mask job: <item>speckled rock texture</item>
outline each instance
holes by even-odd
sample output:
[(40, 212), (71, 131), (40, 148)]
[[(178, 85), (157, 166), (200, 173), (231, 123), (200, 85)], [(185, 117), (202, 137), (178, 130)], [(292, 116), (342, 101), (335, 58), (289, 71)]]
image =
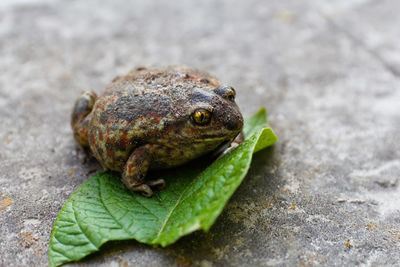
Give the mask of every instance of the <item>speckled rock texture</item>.
[(99, 92), (115, 77), (139, 66), (186, 64), (206, 70), (235, 87), (238, 92), (237, 101), (246, 117), (263, 106), (268, 108), (270, 122), (280, 139), (275, 147), (257, 153), (249, 173), (209, 233), (197, 232), (166, 248), (154, 248), (131, 241), (109, 243), (99, 252), (78, 263), (85, 266), (288, 266), (350, 266), (355, 265), (368, 266), (397, 265), (400, 261), (400, 29), (400, 1), (341, 0), (229, 1), (100, 1), (1, 0), (0, 5), (0, 266), (42, 266), (47, 264), (47, 246), (52, 226), (58, 212), (70, 194), (100, 167), (95, 160), (85, 161), (73, 138), (69, 123), (70, 110), (78, 94), (86, 88)]

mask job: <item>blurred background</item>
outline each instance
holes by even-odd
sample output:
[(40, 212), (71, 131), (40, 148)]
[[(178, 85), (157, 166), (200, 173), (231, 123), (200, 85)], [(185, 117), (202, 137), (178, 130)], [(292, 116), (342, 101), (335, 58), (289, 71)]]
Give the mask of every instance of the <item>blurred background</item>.
[(83, 89), (92, 89), (99, 93), (116, 75), (122, 75), (136, 67), (186, 64), (209, 72), (237, 89), (237, 101), (244, 115), (249, 116), (263, 106), (267, 107), (270, 123), (280, 139), (275, 147), (257, 153), (249, 173), (210, 232), (193, 234), (164, 249), (142, 245), (134, 241), (109, 243), (98, 253), (82, 262), (86, 265), (107, 266), (236, 266), (397, 265), (400, 260), (400, 145), (399, 141), (400, 111), (400, 26), (400, 2), (392, 0), (342, 0), (332, 1), (312, 0), (156, 1), (104, 1), (0, 0), (0, 265), (47, 265), (47, 244), (55, 217), (68, 196), (94, 172), (100, 169), (94, 160), (83, 163), (83, 155), (76, 147), (69, 124), (70, 111), (77, 96)]

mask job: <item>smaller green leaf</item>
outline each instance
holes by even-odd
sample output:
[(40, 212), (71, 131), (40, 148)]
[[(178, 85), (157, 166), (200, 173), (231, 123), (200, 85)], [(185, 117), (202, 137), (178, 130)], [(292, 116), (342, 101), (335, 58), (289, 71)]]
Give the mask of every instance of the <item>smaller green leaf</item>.
[(98, 173), (89, 179), (73, 193), (62, 208), (54, 224), (49, 245), (49, 258), (50, 266), (57, 266), (67, 262), (79, 260), (97, 250), (107, 241), (116, 240), (135, 239), (140, 242), (148, 244), (166, 246), (173, 243), (181, 237), (199, 229), (208, 230), (215, 221), (227, 202), (246, 175), (250, 165), (253, 153), (275, 143), (278, 139), (267, 123), (265, 108), (261, 109), (258, 113), (245, 120), (244, 133), (246, 140), (231, 152), (218, 159), (205, 169), (200, 166), (188, 165), (163, 173), (163, 177), (167, 182), (167, 189), (155, 194), (152, 198), (145, 198), (138, 194), (129, 192), (120, 181), (119, 175), (112, 173)]
[(244, 125), (243, 132), (246, 138), (251, 136), (255, 134), (261, 130), (264, 129), (259, 137), (258, 141), (255, 148), (253, 152), (254, 153), (277, 142), (277, 137), (272, 130), (269, 125), (267, 121), (266, 109), (263, 106), (257, 113), (246, 119)]

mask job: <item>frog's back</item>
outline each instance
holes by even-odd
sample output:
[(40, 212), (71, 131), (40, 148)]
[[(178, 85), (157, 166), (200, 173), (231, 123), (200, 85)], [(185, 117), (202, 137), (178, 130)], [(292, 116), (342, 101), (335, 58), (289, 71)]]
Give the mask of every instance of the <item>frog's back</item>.
[(162, 129), (179, 119), (181, 114), (186, 112), (190, 105), (190, 95), (195, 87), (199, 87), (199, 83), (206, 81), (209, 85), (210, 90), (220, 83), (218, 80), (208, 74), (195, 69), (182, 66), (171, 66), (169, 67), (148, 69), (140, 69), (132, 72), (125, 76), (116, 78), (105, 90), (96, 102), (97, 116), (101, 124), (107, 124), (113, 126), (112, 130), (118, 130), (125, 131), (129, 129), (134, 132), (133, 134), (139, 138), (143, 138), (160, 134)]
[(220, 82), (214, 77), (205, 72), (185, 66), (167, 66), (169, 67), (151, 68), (153, 69), (139, 68), (127, 74), (127, 75), (115, 78), (111, 84), (104, 90), (103, 95), (114, 95), (120, 92), (130, 91), (134, 94), (139, 94), (145, 91), (153, 91), (157, 92), (161, 89), (175, 89), (173, 88), (188, 89), (193, 88), (199, 85), (199, 83), (206, 83), (212, 86), (217, 86)]

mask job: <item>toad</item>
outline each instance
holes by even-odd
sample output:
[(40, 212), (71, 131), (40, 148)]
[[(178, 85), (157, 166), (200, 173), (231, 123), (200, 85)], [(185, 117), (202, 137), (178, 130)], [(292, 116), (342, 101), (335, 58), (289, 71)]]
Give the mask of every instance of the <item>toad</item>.
[(207, 73), (185, 66), (170, 66), (155, 68), (139, 68), (124, 76), (115, 78), (99, 97), (92, 91), (84, 91), (75, 102), (71, 118), (71, 123), (75, 139), (80, 146), (89, 150), (105, 170), (113, 170), (121, 173), (123, 182), (129, 190), (141, 192), (145, 197), (151, 197), (153, 193), (152, 187), (164, 187), (166, 182), (162, 179), (146, 181), (147, 170), (169, 168), (180, 165), (213, 151), (224, 145), (231, 143), (242, 131), (243, 123), (243, 118), (235, 100), (236, 91), (231, 87), (223, 84), (217, 79)]

